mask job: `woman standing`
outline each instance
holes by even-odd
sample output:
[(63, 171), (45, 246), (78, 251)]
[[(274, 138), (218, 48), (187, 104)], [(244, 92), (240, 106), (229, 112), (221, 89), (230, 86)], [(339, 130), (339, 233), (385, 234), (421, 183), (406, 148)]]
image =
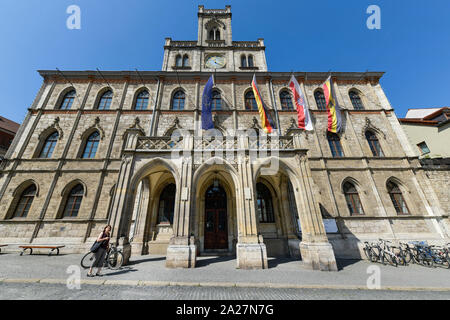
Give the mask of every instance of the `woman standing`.
[(96, 275), (97, 276), (102, 276), (100, 273), (103, 265), (106, 254), (109, 248), (110, 234), (111, 230), (111, 226), (107, 225), (99, 235), (96, 241), (97, 242), (101, 242), (101, 244), (97, 251), (95, 253), (95, 259), (87, 275), (89, 277), (94, 277), (93, 270), (94, 267), (98, 268)]

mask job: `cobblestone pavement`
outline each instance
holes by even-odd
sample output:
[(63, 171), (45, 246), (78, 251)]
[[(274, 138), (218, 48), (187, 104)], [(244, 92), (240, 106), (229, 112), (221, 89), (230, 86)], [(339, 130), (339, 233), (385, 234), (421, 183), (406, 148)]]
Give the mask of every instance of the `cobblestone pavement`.
[[(120, 270), (104, 270), (104, 274), (103, 281), (132, 281), (136, 284), (140, 281), (160, 282), (158, 285), (182, 283), (205, 283), (229, 286), (249, 284), (262, 287), (310, 286), (329, 287), (365, 288), (369, 276), (368, 267), (374, 265), (364, 261), (339, 261), (340, 271), (336, 272), (322, 272), (303, 269), (301, 261), (289, 259), (277, 259), (269, 258), (269, 269), (263, 270), (237, 270), (235, 257), (199, 257), (196, 269), (165, 269), (165, 257), (149, 255), (145, 256), (132, 257), (131, 263)], [(0, 254), (0, 279), (25, 279), (60, 279), (59, 283), (64, 283), (69, 276), (67, 270), (69, 266), (79, 267), (82, 255), (76, 254), (55, 256), (39, 255), (28, 255), (20, 256), (17, 252)], [(417, 288), (441, 288), (445, 290), (450, 290), (450, 270), (439, 268), (427, 268), (416, 265), (398, 268), (374, 264), (380, 268), (381, 284), (382, 289)], [(82, 280), (93, 279), (85, 277), (87, 270), (81, 270)]]
[(347, 300), (351, 299), (374, 300), (402, 300), (406, 299), (411, 300), (419, 299), (424, 300), (450, 300), (450, 292), (428, 291), (401, 291), (379, 290), (349, 290), (327, 289), (287, 289), (265, 288), (237, 288), (215, 287), (193, 287), (171, 286), (158, 287), (144, 286), (115, 286), (81, 285), (81, 289), (68, 289), (65, 285), (47, 284), (3, 283), (0, 286), (0, 300), (7, 300), (35, 299), (44, 300), (48, 299), (69, 300), (90, 300), (94, 299), (101, 300), (105, 299), (112, 300), (227, 300), (314, 300), (318, 299), (333, 300)]

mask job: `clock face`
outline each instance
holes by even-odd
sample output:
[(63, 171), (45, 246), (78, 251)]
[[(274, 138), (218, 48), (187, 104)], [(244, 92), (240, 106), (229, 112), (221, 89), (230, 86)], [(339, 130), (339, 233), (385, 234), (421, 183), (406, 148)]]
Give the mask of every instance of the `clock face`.
[(209, 68), (217, 69), (225, 67), (226, 61), (226, 59), (222, 56), (217, 55), (215, 56), (209, 56), (206, 60), (206, 66)]

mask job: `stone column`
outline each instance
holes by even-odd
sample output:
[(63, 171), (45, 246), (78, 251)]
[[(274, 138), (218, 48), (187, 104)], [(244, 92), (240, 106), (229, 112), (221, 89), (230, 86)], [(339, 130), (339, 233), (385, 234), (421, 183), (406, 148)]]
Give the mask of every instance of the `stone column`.
[[(175, 200), (175, 207), (173, 227), (173, 236), (170, 240), (167, 250), (166, 261), (166, 268), (195, 268), (196, 262), (196, 248), (195, 239), (190, 229), (190, 208), (191, 210), (193, 168), (192, 167), (193, 161), (192, 157), (183, 156), (180, 173), (181, 173), (180, 181), (177, 182), (177, 192)], [(189, 136), (185, 140), (185, 149), (192, 149), (192, 141), (193, 137)]]
[(252, 178), (252, 167), (248, 156), (243, 157), (239, 156), (238, 174), (241, 181), (242, 188), (237, 188), (237, 200), (238, 204), (237, 209), (238, 235), (238, 241), (236, 249), (237, 255), (237, 268), (244, 269), (265, 269), (268, 267), (267, 260), (267, 253), (265, 244), (264, 244), (262, 235), (258, 235), (257, 225), (256, 204), (256, 194), (254, 186), (255, 182)]
[(313, 182), (311, 172), (306, 155), (296, 155), (300, 169), (299, 186), (294, 186), (298, 212), (302, 228), (302, 241), (300, 244), (300, 250), (303, 262), (306, 268), (315, 270), (328, 271), (337, 271), (337, 267), (333, 249), (327, 238), (323, 222), (318, 205), (314, 198), (312, 187)]
[[(129, 223), (131, 219), (132, 195), (130, 192), (130, 183), (134, 167), (134, 155), (129, 153), (125, 152), (122, 158), (117, 182), (112, 205), (109, 223), (112, 227), (111, 238), (115, 238), (117, 243), (119, 244), (119, 248), (123, 250), (124, 258), (124, 263), (127, 264), (131, 255), (131, 246), (128, 240), (128, 235)], [(143, 133), (139, 128), (131, 128), (126, 131), (126, 139), (125, 150), (136, 150), (138, 139)]]

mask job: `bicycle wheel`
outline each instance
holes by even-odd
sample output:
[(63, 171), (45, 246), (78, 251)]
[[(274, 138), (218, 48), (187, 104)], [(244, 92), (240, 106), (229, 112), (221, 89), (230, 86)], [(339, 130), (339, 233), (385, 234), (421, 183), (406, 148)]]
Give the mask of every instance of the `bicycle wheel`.
[(81, 261), (81, 267), (85, 269), (90, 268), (95, 258), (95, 253), (91, 252), (88, 252), (88, 253), (84, 255)]
[(432, 268), (434, 265), (433, 259), (426, 256), (426, 254), (422, 253), (420, 253), (419, 258), (420, 264), (426, 267)]
[(118, 251), (111, 251), (107, 258), (107, 263), (109, 268), (114, 270), (118, 269), (122, 266), (124, 258), (122, 252)]
[(369, 248), (365, 247), (364, 248), (364, 252), (366, 257), (368, 261), (372, 261), (372, 259), (371, 250)]
[(388, 253), (384, 253), (384, 260), (388, 262), (389, 264), (397, 267), (398, 265), (397, 257), (394, 255), (392, 255)]

